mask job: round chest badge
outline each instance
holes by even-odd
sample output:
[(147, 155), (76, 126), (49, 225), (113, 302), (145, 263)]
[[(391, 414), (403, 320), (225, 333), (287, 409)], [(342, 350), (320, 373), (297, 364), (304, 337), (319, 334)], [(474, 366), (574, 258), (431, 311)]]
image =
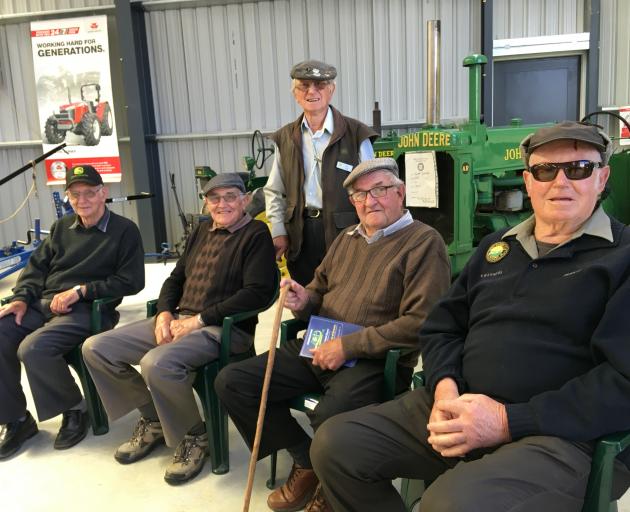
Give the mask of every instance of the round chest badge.
[(486, 260), (491, 263), (495, 263), (499, 261), (505, 257), (508, 253), (510, 249), (509, 245), (505, 241), (501, 241), (493, 244), (489, 247), (486, 253)]

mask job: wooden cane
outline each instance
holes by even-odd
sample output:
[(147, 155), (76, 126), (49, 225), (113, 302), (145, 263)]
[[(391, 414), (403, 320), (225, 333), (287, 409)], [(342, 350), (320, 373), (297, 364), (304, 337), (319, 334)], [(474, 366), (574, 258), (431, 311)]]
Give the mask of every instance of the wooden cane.
[(249, 466), (247, 484), (243, 508), (243, 512), (248, 512), (253, 486), (254, 476), (259, 449), (267, 401), (267, 397), (275, 358), (276, 346), (286, 295), (290, 287), (285, 285), (281, 290), (274, 321), (263, 385), (254, 441)]

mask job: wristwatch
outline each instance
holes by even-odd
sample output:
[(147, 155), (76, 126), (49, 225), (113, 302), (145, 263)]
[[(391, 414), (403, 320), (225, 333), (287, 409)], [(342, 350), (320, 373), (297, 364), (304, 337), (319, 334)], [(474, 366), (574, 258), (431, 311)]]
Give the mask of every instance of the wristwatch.
[(83, 293), (82, 291), (82, 287), (81, 285), (77, 285), (72, 288), (72, 289), (77, 292), (77, 294), (79, 298), (79, 300), (83, 300), (85, 298)]
[(201, 316), (201, 314), (199, 314), (195, 317), (197, 318), (198, 326), (201, 328), (206, 326), (206, 325)]

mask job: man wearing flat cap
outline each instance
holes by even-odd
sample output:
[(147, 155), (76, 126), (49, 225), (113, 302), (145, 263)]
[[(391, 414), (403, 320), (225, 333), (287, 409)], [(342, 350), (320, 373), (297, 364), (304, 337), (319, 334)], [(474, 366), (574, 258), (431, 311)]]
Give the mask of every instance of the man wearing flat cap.
[[(420, 333), (425, 386), (386, 404), (357, 410), (331, 419), (317, 431), (311, 452), (315, 469), (334, 511), (405, 511), (405, 507), (391, 480), (401, 476), (432, 482), (421, 499), (421, 511), (581, 511), (595, 443), (600, 436), (630, 429), (630, 350), (627, 319), (630, 296), (630, 229), (606, 214), (598, 202), (609, 175), (610, 138), (595, 126), (570, 121), (537, 130), (522, 142), (521, 149), (525, 165), (523, 176), (534, 214), (523, 223), (485, 237), (460, 275), (427, 319)], [(630, 484), (629, 454), (624, 452), (615, 461), (612, 498), (620, 497)]]
[(315, 60), (308, 60), (294, 65), (290, 74), (292, 81), (291, 89), (297, 103), (303, 111), (297, 120), (286, 125), (270, 136), (275, 144), (275, 158), (265, 189), (267, 217), (270, 222), (277, 260), (286, 255), (288, 268), (292, 278), (304, 286), (310, 282), (317, 267), (335, 238), (343, 229), (357, 222), (356, 214), (341, 184), (360, 161), (374, 158), (371, 142), (378, 136), (373, 130), (357, 120), (344, 116), (330, 104), (335, 88), (336, 69), (332, 66)]
[[(196, 369), (218, 357), (223, 318), (236, 313), (262, 308), (271, 301), (277, 287), (276, 278), (277, 274), (271, 237), (265, 224), (250, 217), (244, 210), (248, 202), (243, 181), (237, 173), (222, 173), (212, 178), (204, 187), (205, 203), (213, 221), (200, 223), (190, 236), (183, 254), (169, 277), (163, 284), (158, 301), (156, 318), (145, 319), (88, 339), (83, 347), (83, 354), (110, 420), (115, 420), (138, 408), (140, 417), (130, 439), (120, 446), (114, 456), (120, 464), (129, 464), (141, 460), (155, 447), (164, 443), (175, 450), (172, 462), (167, 468), (164, 478), (169, 484), (177, 485), (193, 478), (202, 470), (208, 450), (208, 437), (197, 407), (192, 388)], [(231, 350), (236, 353), (246, 352), (253, 343), (257, 317), (252, 317), (233, 328)], [(140, 374), (134, 369), (133, 365), (140, 365)]]
[[(82, 395), (71, 374), (63, 355), (84, 341), (91, 333), (91, 317), (92, 303), (95, 299), (136, 294), (144, 287), (144, 268), (142, 242), (138, 228), (133, 222), (112, 212), (105, 206), (107, 191), (99, 174), (91, 165), (81, 165), (70, 168), (66, 175), (66, 194), (75, 212), (54, 222), (49, 234), (31, 255), (18, 280), (9, 303), (0, 307), (0, 450), (0, 459), (6, 459), (18, 452), (24, 441), (38, 433), (37, 423), (26, 408), (26, 401), (20, 382), (20, 361), (24, 364), (39, 421), (44, 421), (63, 413), (62, 425), (54, 443), (55, 450), (69, 448), (81, 441), (87, 433), (86, 407)], [(103, 314), (103, 327), (111, 328), (118, 322), (118, 314), (115, 310), (119, 300), (110, 304)]]
[[(405, 349), (398, 363), (397, 376), (397, 393), (407, 389), (419, 355), (418, 332), (430, 310), (449, 286), (450, 270), (444, 242), (435, 230), (415, 219), (403, 207), (405, 185), (398, 177), (398, 167), (392, 158), (381, 158), (362, 162), (347, 176), (343, 184), (360, 220), (360, 224), (347, 228), (333, 243), (306, 289), (294, 280), (283, 280), (282, 286), (289, 287), (285, 304), (298, 318), (306, 320), (315, 315), (360, 325), (361, 330), (331, 340), (314, 350), (312, 359), (299, 356), (303, 340), (294, 339), (276, 353), (259, 453), (260, 458), (285, 447), (293, 458), (291, 474), (284, 485), (273, 492), (268, 499), (268, 506), (275, 511), (298, 510), (306, 505), (309, 512), (328, 510), (321, 493), (316, 492), (318, 482), (309, 457), (310, 438), (289, 413), (290, 400), (305, 393), (322, 394), (319, 402), (308, 415), (315, 432), (326, 419), (336, 414), (382, 400), (384, 367), (387, 350), (395, 348)], [(260, 392), (268, 354), (225, 367), (216, 380), (215, 387), (239, 431), (251, 448), (254, 438)], [(344, 366), (344, 361), (357, 359), (355, 366)]]

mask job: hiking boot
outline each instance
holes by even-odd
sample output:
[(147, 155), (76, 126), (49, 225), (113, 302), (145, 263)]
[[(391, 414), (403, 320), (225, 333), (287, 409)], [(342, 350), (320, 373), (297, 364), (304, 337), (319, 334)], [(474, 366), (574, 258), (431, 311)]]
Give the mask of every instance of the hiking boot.
[(304, 512), (333, 512), (332, 507), (328, 503), (325, 498), (321, 484), (318, 484), (317, 488), (313, 497), (306, 507)]
[(130, 439), (119, 447), (114, 456), (117, 461), (122, 464), (129, 464), (137, 461), (145, 457), (157, 446), (164, 443), (164, 437), (161, 425), (159, 421), (149, 421), (142, 416), (135, 427), (132, 435)]
[(204, 465), (206, 457), (208, 457), (208, 438), (207, 433), (199, 435), (193, 435), (187, 434), (175, 451), (172, 462), (165, 472), (164, 480), (171, 485), (177, 485), (189, 481), (199, 474)]
[(288, 478), (285, 483), (270, 494), (267, 500), (267, 504), (269, 508), (277, 512), (292, 512), (300, 510), (310, 501), (318, 485), (318, 479), (313, 469), (306, 469), (300, 467), (294, 463)]

